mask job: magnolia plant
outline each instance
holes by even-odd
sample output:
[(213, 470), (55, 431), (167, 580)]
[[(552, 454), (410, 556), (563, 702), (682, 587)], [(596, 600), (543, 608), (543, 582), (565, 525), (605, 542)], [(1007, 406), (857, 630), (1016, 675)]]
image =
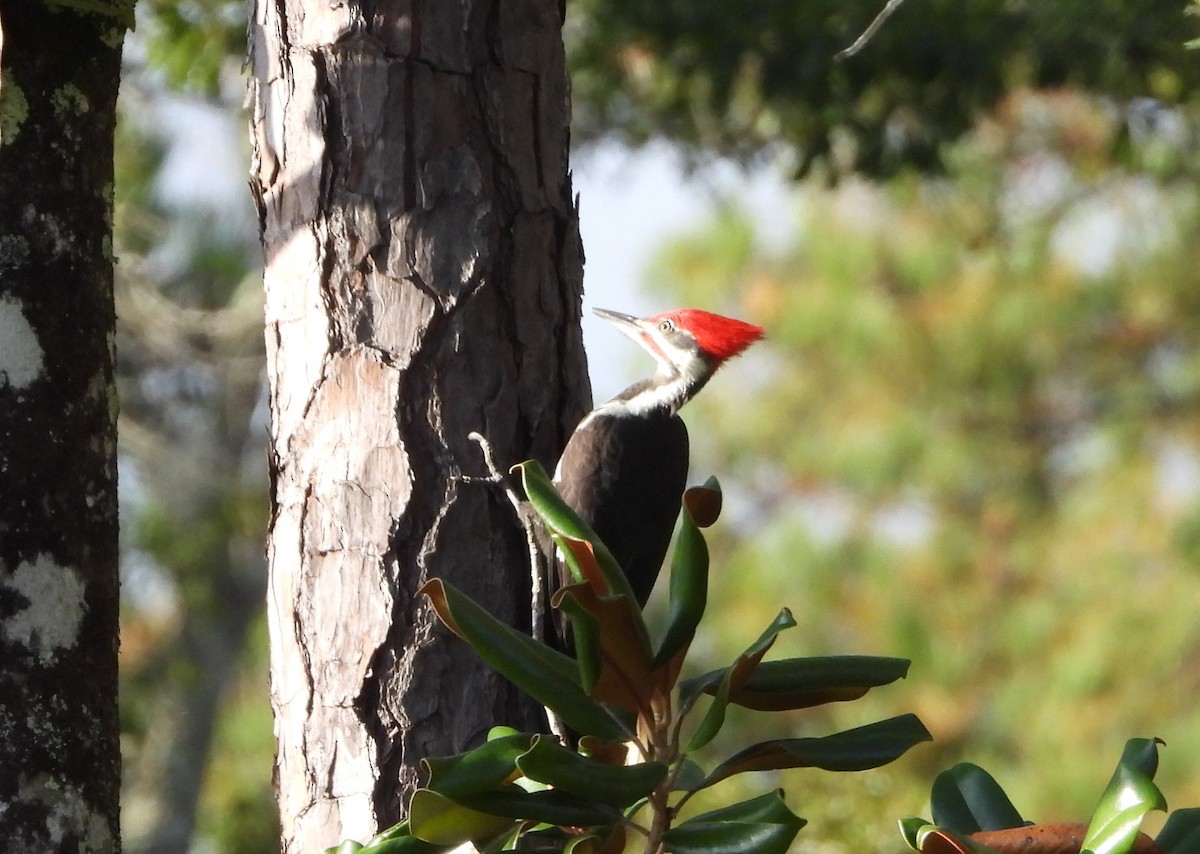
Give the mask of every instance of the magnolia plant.
[(727, 667), (682, 680), (684, 662), (706, 607), (709, 559), (701, 529), (716, 521), (722, 498), (715, 480), (685, 493), (680, 527), (671, 567), (668, 615), (661, 636), (653, 639), (624, 575), (603, 543), (561, 500), (537, 462), (518, 465), (529, 501), (564, 556), (574, 582), (556, 592), (551, 603), (569, 622), (574, 659), (502, 623), (444, 580), (432, 580), (421, 588), (443, 622), (494, 668), (542, 704), (575, 736), (567, 745), (554, 736), (495, 728), (482, 746), (455, 756), (425, 760), (428, 783), (412, 795), (406, 820), (363, 845), (349, 841), (334, 851), (396, 854), (445, 851), (468, 845), (480, 852), (539, 849), (594, 854), (618, 854), (631, 845), (647, 852), (773, 854), (786, 852), (805, 821), (790, 810), (779, 789), (680, 821), (680, 811), (694, 795), (732, 776), (748, 772), (792, 768), (852, 771), (884, 766), (930, 735), (915, 715), (903, 715), (826, 736), (762, 740), (713, 763), (704, 752), (724, 725), (730, 705), (767, 712), (787, 712), (856, 698), (906, 675), (909, 661), (865, 655), (764, 660), (780, 632), (796, 624), (786, 609)]
[(1025, 822), (996, 781), (983, 769), (968, 763), (960, 764), (936, 777), (931, 794), (932, 822), (917, 817), (900, 821), (901, 833), (911, 849), (929, 854), (1072, 854), (1195, 854), (1200, 851), (1200, 809), (1181, 809), (1171, 813), (1155, 839), (1139, 830), (1143, 819), (1150, 811), (1167, 811), (1166, 799), (1153, 781), (1158, 766), (1158, 739), (1129, 739), (1119, 763), (1088, 823), (1059, 822), (1036, 824)]

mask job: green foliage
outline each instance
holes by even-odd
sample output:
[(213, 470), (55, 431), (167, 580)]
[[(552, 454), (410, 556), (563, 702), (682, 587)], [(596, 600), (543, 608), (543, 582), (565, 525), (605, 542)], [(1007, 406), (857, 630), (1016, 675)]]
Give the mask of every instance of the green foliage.
[(838, 63), (834, 54), (851, 44), (884, 5), (883, 0), (756, 0), (752, 5), (730, 0), (631, 3), (618, 0), (580, 0), (569, 5), (567, 34), (578, 139), (614, 135), (631, 144), (664, 137), (704, 157), (719, 153), (745, 158), (782, 146), (792, 152), (800, 175), (817, 161), (832, 170), (887, 175), (907, 165), (938, 167), (943, 143), (957, 138), (1013, 89), (1070, 86), (1100, 91), (1118, 100), (1150, 96), (1171, 104), (1194, 98), (1200, 87), (1200, 68), (1185, 54), (1184, 41), (1200, 33), (1198, 20), (1185, 16), (1183, 0), (1093, 0), (1045, 3), (998, 0), (907, 0), (857, 56)]
[[(745, 621), (770, 619), (775, 601), (788, 600), (818, 651), (883, 648), (914, 660), (923, 680), (904, 689), (936, 740), (940, 766), (972, 754), (1011, 779), (1022, 796), (1060, 811), (1080, 811), (1087, 782), (1101, 772), (1099, 748), (1117, 749), (1117, 732), (1154, 729), (1188, 755), (1200, 751), (1195, 722), (1197, 687), (1191, 668), (1200, 638), (1193, 610), (1200, 593), (1196, 568), (1197, 466), (1200, 451), (1200, 215), (1192, 115), (1182, 111), (1168, 117), (1180, 134), (1173, 146), (1156, 136), (1116, 157), (1117, 140), (1129, 130), (1102, 102), (1069, 90), (1013, 97), (948, 154), (950, 173), (937, 181), (904, 175), (882, 186), (850, 181), (832, 191), (807, 185), (796, 195), (801, 221), (791, 244), (721, 254), (722, 234), (748, 230), (746, 218), (726, 210), (706, 229), (668, 246), (651, 275), (674, 303), (714, 305), (738, 293), (742, 312), (767, 327), (768, 345), (738, 367), (749, 380), (703, 396), (689, 407), (697, 458), (708, 468), (745, 473), (727, 488), (743, 507), (744, 526), (724, 528), (708, 539), (716, 563), (711, 596)], [(1200, 801), (1198, 780), (1165, 768), (1164, 784)], [(1034, 775), (1030, 756), (1071, 757)], [(923, 781), (890, 779), (911, 801)], [(843, 709), (824, 712), (835, 725), (850, 722)], [(729, 655), (738, 643), (728, 639), (712, 655)]]
[(145, 31), (148, 61), (173, 87), (204, 95), (213, 95), (218, 93), (223, 70), (237, 68), (246, 52), (246, 4), (241, 0), (141, 0), (139, 8)]
[[(1130, 739), (1088, 825), (1064, 823), (1032, 825), (1022, 820), (1003, 790), (989, 774), (975, 765), (961, 764), (937, 776), (931, 796), (934, 823), (914, 817), (900, 821), (901, 834), (911, 849), (931, 854), (950, 852), (975, 852), (982, 854), (1017, 847), (1032, 854), (1080, 849), (1091, 854), (1128, 854), (1139, 840), (1142, 820), (1150, 811), (1167, 811), (1167, 802), (1153, 780), (1158, 764), (1158, 739)], [(1200, 839), (1200, 809), (1186, 809), (1173, 812), (1155, 841), (1162, 854), (1190, 854)]]
[[(443, 581), (433, 580), (422, 589), (444, 623), (503, 675), (536, 698), (579, 736), (579, 750), (568, 749), (551, 737), (497, 729), (482, 746), (454, 757), (426, 760), (428, 783), (414, 794), (406, 821), (361, 847), (347, 842), (337, 851), (437, 851), (470, 842), (480, 851), (507, 850), (519, 837), (532, 837), (563, 851), (620, 852), (631, 835), (642, 835), (646, 852), (784, 854), (805, 822), (789, 809), (776, 790), (680, 820), (679, 809), (698, 793), (744, 772), (799, 768), (854, 771), (884, 766), (930, 735), (914, 715), (904, 715), (822, 737), (759, 740), (703, 771), (695, 755), (720, 732), (730, 705), (766, 711), (790, 711), (856, 698), (907, 675), (907, 661), (860, 656), (764, 660), (780, 633), (796, 625), (785, 609), (729, 667), (681, 682), (678, 678), (706, 604), (708, 553), (699, 527), (713, 523), (720, 508), (720, 493), (714, 480), (685, 494), (681, 543), (673, 559), (669, 623), (654, 655), (643, 616), (606, 548), (560, 499), (536, 461), (519, 466), (529, 500), (564, 553), (572, 555), (577, 582), (557, 592), (553, 601), (570, 619), (579, 654), (576, 662), (504, 625)], [(688, 720), (698, 701), (708, 696), (708, 710), (698, 725)]]

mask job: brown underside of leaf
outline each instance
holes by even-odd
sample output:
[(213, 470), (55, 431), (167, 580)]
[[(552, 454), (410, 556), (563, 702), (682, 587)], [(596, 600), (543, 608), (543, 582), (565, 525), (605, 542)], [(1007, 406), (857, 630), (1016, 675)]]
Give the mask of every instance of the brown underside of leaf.
[[(1001, 854), (1079, 854), (1088, 826), (1083, 823), (1049, 823), (1031, 826), (971, 834), (968, 839), (986, 846)], [(1158, 847), (1150, 837), (1143, 833), (1138, 836), (1131, 854), (1162, 854), (1162, 849)]]
[(722, 493), (718, 490), (701, 487), (694, 487), (689, 489), (684, 493), (683, 502), (698, 528), (709, 528), (718, 518), (722, 509), (723, 497)]

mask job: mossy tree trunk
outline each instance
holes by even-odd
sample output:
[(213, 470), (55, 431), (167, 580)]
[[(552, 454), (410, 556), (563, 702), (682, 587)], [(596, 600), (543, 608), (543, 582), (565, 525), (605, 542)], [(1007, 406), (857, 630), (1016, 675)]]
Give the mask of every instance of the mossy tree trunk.
[(0, 847), (13, 851), (117, 851), (120, 762), (117, 707), (118, 571), (115, 402), (112, 347), (114, 326), (111, 220), (115, 107), (127, 14), (85, 13), (32, 0), (0, 1), (0, 441), (0, 747)]

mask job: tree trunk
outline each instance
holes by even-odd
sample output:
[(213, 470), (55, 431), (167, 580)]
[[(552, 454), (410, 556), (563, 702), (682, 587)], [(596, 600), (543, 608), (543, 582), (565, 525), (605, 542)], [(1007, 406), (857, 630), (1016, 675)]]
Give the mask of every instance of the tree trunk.
[(551, 464), (589, 399), (579, 326), (582, 256), (567, 164), (568, 103), (559, 0), (348, 0), (344, 3), (281, 0), (258, 3), (252, 23), (254, 179), (264, 246), (273, 492), (268, 601), (279, 798), (285, 851), (312, 851), (398, 821), (419, 778), (421, 757), (462, 751), (498, 722), (528, 726), (536, 710), (458, 641), (447, 636), (416, 589), (429, 577), (447, 578), (507, 622), (529, 626), (529, 583), (523, 539), (509, 506), (496, 488), (459, 479), (484, 473), (480, 454), (467, 435), (476, 430), (490, 439), (502, 467), (532, 456)]
[(7, 851), (117, 851), (120, 760), (117, 709), (118, 579), (115, 404), (112, 344), (115, 324), (111, 248), (112, 153), (124, 20), (22, 0), (0, 1), (2, 40), (0, 107), (0, 662), (0, 843)]

